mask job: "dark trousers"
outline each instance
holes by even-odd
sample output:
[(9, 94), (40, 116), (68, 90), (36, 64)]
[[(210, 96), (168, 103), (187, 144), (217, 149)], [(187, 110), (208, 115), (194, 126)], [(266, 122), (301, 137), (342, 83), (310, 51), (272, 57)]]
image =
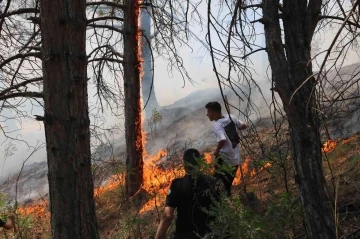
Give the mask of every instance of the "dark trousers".
[(231, 195), (231, 187), (236, 174), (237, 168), (238, 170), (238, 165), (234, 166), (230, 166), (225, 163), (223, 159), (219, 156), (215, 165), (215, 171), (214, 176), (219, 179), (222, 180), (223, 183), (228, 197), (232, 196)]

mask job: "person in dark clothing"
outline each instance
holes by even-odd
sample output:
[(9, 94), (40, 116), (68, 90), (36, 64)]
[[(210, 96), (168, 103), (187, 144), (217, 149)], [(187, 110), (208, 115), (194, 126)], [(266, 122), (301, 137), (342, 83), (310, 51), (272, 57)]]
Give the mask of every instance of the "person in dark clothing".
[(184, 177), (178, 178), (173, 180), (166, 198), (165, 209), (158, 228), (155, 239), (164, 239), (167, 231), (173, 219), (175, 210), (177, 209), (176, 227), (173, 239), (190, 239), (201, 238), (210, 232), (209, 224), (214, 218), (207, 213), (214, 204), (215, 200), (219, 200), (221, 192), (223, 189), (222, 182), (210, 176), (204, 175), (196, 170), (197, 163), (196, 159), (200, 157), (199, 151), (195, 149), (189, 149), (185, 151), (183, 158), (186, 175)]
[(0, 219), (0, 227), (1, 227), (7, 230), (14, 229), (14, 230), (16, 233), (15, 220), (14, 216), (10, 216), (8, 220), (6, 222)]

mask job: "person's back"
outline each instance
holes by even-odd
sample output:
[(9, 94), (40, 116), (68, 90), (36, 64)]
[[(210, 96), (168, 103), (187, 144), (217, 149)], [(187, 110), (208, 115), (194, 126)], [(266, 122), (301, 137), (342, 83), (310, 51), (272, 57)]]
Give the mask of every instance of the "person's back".
[(209, 224), (212, 219), (208, 212), (213, 204), (214, 200), (218, 200), (219, 196), (219, 193), (217, 189), (217, 181), (213, 177), (202, 175), (194, 176), (186, 175), (184, 177), (176, 179), (173, 182), (166, 200), (166, 206), (177, 208), (177, 213), (175, 237), (177, 239), (189, 239), (203, 237), (206, 233), (210, 232)]
[(243, 122), (238, 120), (235, 116), (231, 115), (224, 115), (224, 117), (219, 119), (214, 123), (213, 130), (216, 134), (218, 131), (222, 131), (220, 132), (225, 135), (226, 139), (224, 146), (220, 149), (220, 153), (224, 155), (226, 157), (227, 163), (227, 164), (231, 166), (235, 166), (239, 164), (240, 163), (239, 146), (239, 137), (236, 128), (242, 126)]
[(173, 180), (167, 195), (165, 205), (165, 209), (160, 221), (156, 234), (155, 239), (165, 239), (167, 230), (169, 228), (174, 217), (175, 210), (177, 210), (176, 229), (174, 239), (192, 239), (204, 237), (206, 233), (210, 232), (209, 225), (212, 218), (208, 213), (215, 201), (220, 199), (220, 193), (224, 188), (221, 181), (209, 176), (201, 174), (197, 160), (201, 160), (199, 151), (195, 149), (187, 149), (184, 153), (183, 157), (184, 167), (186, 175), (184, 177)]

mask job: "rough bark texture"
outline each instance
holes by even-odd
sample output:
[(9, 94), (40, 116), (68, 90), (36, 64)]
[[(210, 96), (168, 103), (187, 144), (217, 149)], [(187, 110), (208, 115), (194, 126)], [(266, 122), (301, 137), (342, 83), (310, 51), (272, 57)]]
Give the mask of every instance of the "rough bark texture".
[(157, 101), (154, 89), (153, 78), (153, 68), (151, 52), (151, 35), (150, 37), (151, 29), (151, 17), (148, 11), (151, 11), (150, 7), (146, 8), (142, 8), (141, 13), (141, 28), (143, 36), (141, 37), (142, 43), (143, 72), (142, 81), (142, 94), (143, 104), (146, 104), (145, 113), (146, 118), (149, 119), (152, 117), (152, 113), (154, 109), (159, 110), (159, 105)]
[(85, 0), (41, 0), (41, 19), (43, 66), (44, 97), (45, 109), (45, 126), (50, 202), (52, 238), (61, 239), (99, 238), (95, 210), (92, 175), (91, 170), (90, 139), (87, 90), (87, 63), (85, 39), (86, 24), (85, 7)]
[(125, 0), (124, 19), (124, 80), (125, 102), (125, 124), (126, 146), (126, 151), (127, 155), (126, 162), (127, 167), (126, 184), (126, 196), (129, 197), (134, 195), (141, 187), (143, 180), (143, 150), (142, 135), (141, 106), (141, 82), (140, 77), (141, 69), (141, 59), (139, 46), (141, 34), (139, 31), (139, 4), (137, 0)]
[[(276, 89), (280, 96), (289, 122), (292, 142), (292, 157), (294, 162), (296, 183), (300, 192), (303, 208), (306, 215), (305, 221), (308, 238), (335, 238), (335, 230), (334, 215), (331, 203), (325, 189), (325, 180), (323, 176), (321, 147), (318, 116), (316, 110), (316, 101), (314, 94), (315, 81), (312, 75), (311, 54), (311, 42), (320, 12), (321, 0), (310, 0), (308, 5), (306, 0), (284, 1), (283, 21), (285, 40), (285, 50), (281, 37), (279, 18), (279, 0), (263, 0), (264, 24), (267, 50), (273, 78), (276, 85)], [(290, 98), (297, 88), (307, 79), (309, 79), (296, 93), (290, 103)]]

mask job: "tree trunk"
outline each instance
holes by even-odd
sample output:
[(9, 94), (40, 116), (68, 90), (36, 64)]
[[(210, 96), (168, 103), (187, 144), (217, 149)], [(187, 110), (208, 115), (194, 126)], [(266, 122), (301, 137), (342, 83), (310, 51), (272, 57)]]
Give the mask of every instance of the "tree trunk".
[(151, 17), (149, 11), (151, 11), (151, 7), (141, 8), (141, 28), (143, 35), (141, 39), (142, 41), (143, 74), (142, 79), (142, 94), (143, 104), (146, 104), (145, 111), (146, 118), (149, 119), (151, 118), (154, 109), (159, 109), (159, 104), (158, 104), (154, 90), (153, 73), (153, 68), (151, 50)]
[[(335, 228), (332, 204), (326, 192), (326, 183), (323, 175), (321, 146), (319, 129), (320, 125), (316, 109), (316, 101), (314, 89), (316, 80), (312, 77), (311, 52), (311, 42), (321, 5), (321, 0), (310, 1), (309, 7), (306, 0), (290, 1), (284, 1), (283, 20), (285, 39), (285, 52), (282, 40), (279, 19), (279, 0), (264, 0), (263, 10), (266, 45), (273, 78), (276, 85), (276, 89), (282, 100), (284, 109), (288, 118), (290, 128), (292, 144), (292, 156), (294, 163), (296, 184), (300, 192), (303, 208), (306, 215), (305, 220), (308, 238), (335, 238)], [(307, 81), (294, 95), (290, 103), (291, 97), (298, 87)]]
[(42, 37), (43, 71), (45, 114), (44, 118), (48, 167), (52, 239), (68, 239), (99, 238), (97, 224), (93, 194), (94, 193), (91, 169), (90, 140), (87, 91), (87, 63), (85, 39), (86, 31), (85, 0), (41, 0), (41, 25)]
[(125, 121), (126, 151), (127, 155), (126, 162), (127, 167), (126, 184), (126, 196), (129, 197), (134, 195), (141, 187), (143, 180), (143, 148), (142, 135), (141, 104), (141, 84), (140, 80), (141, 66), (141, 51), (139, 46), (140, 42), (141, 34), (139, 30), (139, 4), (137, 0), (125, 0), (124, 19), (124, 80), (125, 102)]

